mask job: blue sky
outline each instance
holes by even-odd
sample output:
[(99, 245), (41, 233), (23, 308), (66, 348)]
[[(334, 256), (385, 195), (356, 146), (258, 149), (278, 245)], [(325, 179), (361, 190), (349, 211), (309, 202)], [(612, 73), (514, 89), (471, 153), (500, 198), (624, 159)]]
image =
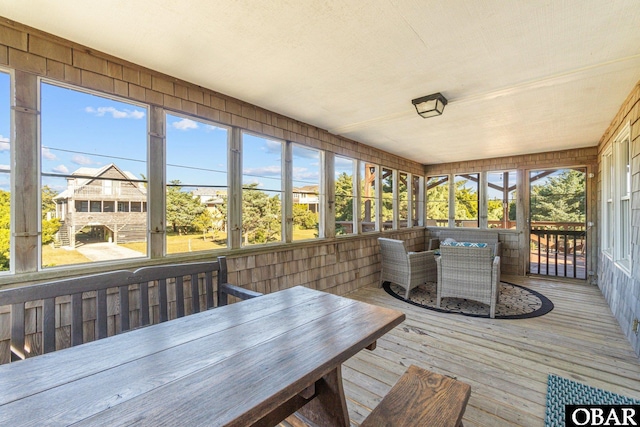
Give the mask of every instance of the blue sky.
[[(113, 163), (123, 170), (131, 172), (137, 177), (148, 176), (147, 165), (147, 109), (141, 106), (116, 101), (48, 84), (41, 83), (41, 173), (70, 174), (82, 167), (97, 168)], [(55, 191), (61, 191), (66, 187), (64, 178), (54, 178), (42, 176), (42, 184), (51, 186)]]
[[(46, 83), (41, 83), (41, 173), (46, 174), (70, 174), (82, 167), (97, 168), (113, 163), (140, 178), (148, 176), (147, 153), (147, 132), (148, 112), (145, 106), (123, 102)], [(225, 186), (227, 169), (226, 148), (229, 130), (223, 127), (186, 117), (175, 115), (167, 115), (167, 181), (178, 179), (183, 183), (198, 186), (210, 185)], [(272, 190), (281, 190), (281, 142), (244, 133), (243, 183), (258, 183), (260, 188)], [(294, 145), (294, 186), (319, 184), (320, 168), (318, 151)], [(9, 74), (0, 73), (0, 169), (7, 169), (10, 162), (8, 139), (10, 130)], [(61, 192), (66, 186), (66, 179), (43, 176), (41, 182)], [(9, 179), (0, 174), (0, 188), (9, 190)]]
[[(41, 83), (41, 170), (43, 174), (70, 174), (81, 167), (98, 168), (112, 163), (140, 178), (148, 176), (147, 153), (147, 130), (148, 112), (146, 106), (123, 102), (46, 83)], [(183, 116), (167, 114), (167, 182), (178, 180), (189, 186), (225, 186), (227, 169), (226, 146), (230, 131), (225, 127)], [(257, 183), (264, 190), (281, 191), (282, 142), (248, 133), (243, 133), (243, 184)], [(294, 187), (320, 184), (320, 151), (293, 144), (293, 171)], [(0, 170), (7, 169), (10, 163), (8, 139), (10, 130), (9, 74), (0, 73)], [(352, 160), (336, 155), (335, 176), (343, 172), (352, 173)], [(41, 182), (61, 192), (66, 186), (66, 179), (43, 176)], [(0, 189), (9, 190), (9, 178), (0, 173)]]
[[(10, 79), (9, 74), (0, 72), (0, 171), (2, 170), (7, 171), (10, 167), (10, 147), (9, 143), (10, 129)], [(2, 190), (9, 191), (10, 181), (9, 173), (0, 173), (0, 189)]]

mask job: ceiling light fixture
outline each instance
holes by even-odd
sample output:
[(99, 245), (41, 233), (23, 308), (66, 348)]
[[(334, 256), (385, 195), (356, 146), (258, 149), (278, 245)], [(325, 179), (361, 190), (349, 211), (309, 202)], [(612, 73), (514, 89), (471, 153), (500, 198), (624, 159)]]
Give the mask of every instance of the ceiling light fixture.
[(418, 114), (424, 118), (432, 117), (441, 115), (447, 103), (447, 99), (440, 93), (437, 93), (429, 95), (423, 97), (412, 100)]

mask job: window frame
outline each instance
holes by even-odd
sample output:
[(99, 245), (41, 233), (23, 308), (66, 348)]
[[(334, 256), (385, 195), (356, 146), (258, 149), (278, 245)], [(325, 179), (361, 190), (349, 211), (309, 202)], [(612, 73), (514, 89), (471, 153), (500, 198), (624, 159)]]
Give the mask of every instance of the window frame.
[[(99, 91), (78, 85), (52, 79), (45, 76), (36, 76), (36, 101), (38, 110), (37, 125), (36, 159), (37, 183), (37, 196), (38, 218), (42, 217), (42, 137), (42, 88), (44, 84), (102, 98), (140, 108), (145, 110), (145, 115), (146, 137), (144, 142), (146, 154), (145, 161), (146, 165), (146, 184), (151, 187), (150, 173), (151, 167), (151, 144), (150, 139), (152, 106), (133, 99)], [(47, 267), (43, 265), (43, 253), (40, 239), (37, 250), (37, 271), (41, 272), (46, 271), (64, 270), (76, 268), (81, 269), (93, 265), (115, 264), (134, 260), (151, 259), (151, 238), (149, 229), (151, 224), (150, 212), (147, 208), (146, 215), (146, 253), (134, 258), (124, 258), (116, 260), (100, 261), (93, 261), (85, 263), (69, 264)], [(39, 219), (37, 231), (40, 236), (42, 235), (42, 221)], [(150, 194), (148, 190), (145, 204), (150, 203)], [(87, 200), (89, 214), (91, 211), (91, 200)], [(12, 114), (12, 135), (15, 121)]]
[[(335, 172), (336, 168), (335, 167), (336, 159), (340, 158), (349, 161), (351, 164), (351, 202), (352, 206), (351, 211), (351, 227), (352, 229), (350, 233), (336, 234), (336, 237), (342, 237), (352, 235), (359, 234), (359, 206), (358, 193), (359, 195), (358, 186), (358, 160), (344, 155), (334, 154), (334, 175), (332, 179), (334, 188), (334, 198), (337, 199), (337, 195), (335, 192), (337, 174)], [(335, 217), (333, 222), (336, 222)], [(337, 229), (337, 223), (336, 225), (336, 231)]]
[[(453, 223), (451, 226), (451, 214), (449, 223), (452, 228), (460, 228), (481, 229), (481, 202), (484, 192), (482, 188), (482, 180), (483, 172), (465, 172), (463, 173), (455, 173), (450, 175), (451, 181), (450, 193), (451, 197), (450, 200), (450, 213), (453, 212)], [(476, 188), (477, 198), (475, 201), (476, 205), (477, 215), (475, 219), (476, 225), (475, 227), (465, 227), (462, 219), (458, 220), (455, 216), (455, 210), (457, 205), (456, 190), (456, 177), (463, 177), (466, 175), (477, 175)], [(460, 225), (458, 225), (457, 221), (460, 221)], [(466, 220), (467, 221), (471, 221), (474, 219)], [(451, 204), (454, 208), (451, 209)]]
[(625, 126), (618, 134), (615, 139), (613, 144), (614, 184), (614, 251), (614, 260), (619, 267), (624, 270), (627, 274), (631, 274), (632, 264), (632, 247), (630, 239), (632, 228), (631, 216), (632, 212), (631, 203), (631, 177), (632, 173), (631, 169), (632, 165), (631, 158), (631, 127), (629, 121)]
[[(489, 201), (492, 200), (489, 196), (489, 176), (492, 174), (502, 174), (509, 173), (509, 182), (507, 182), (507, 190), (510, 188), (509, 183), (511, 180), (511, 174), (513, 174), (515, 189), (513, 190), (516, 194), (516, 198), (512, 199), (508, 198), (508, 204), (510, 204), (512, 200), (516, 203), (516, 212), (517, 212), (517, 194), (519, 190), (518, 185), (518, 169), (504, 169), (502, 170), (491, 170), (486, 172), (486, 181), (484, 190), (480, 195), (480, 199), (485, 196), (486, 203), (483, 215), (487, 216), (487, 221), (486, 228), (496, 231), (518, 230), (519, 224), (517, 218), (517, 213), (514, 221), (516, 227), (514, 228), (489, 227), (489, 220), (488, 216), (489, 210)], [(511, 222), (508, 217), (510, 211), (507, 205), (507, 222)], [(507, 194), (511, 193), (509, 190)]]
[[(10, 146), (9, 150), (10, 166), (9, 171), (4, 173), (8, 173), (9, 177), (9, 190), (10, 194), (9, 199), (9, 251), (10, 255), (9, 262), (9, 269), (0, 271), (0, 275), (8, 275), (15, 274), (15, 268), (16, 262), (15, 258), (16, 250), (14, 235), (16, 227), (15, 219), (16, 195), (16, 182), (13, 165), (15, 164), (16, 155), (15, 150), (15, 139), (11, 137), (15, 134), (15, 109), (16, 105), (15, 101), (16, 97), (15, 78), (15, 70), (10, 68), (0, 67), (0, 72), (8, 75), (9, 81), (9, 134), (7, 137)], [(38, 203), (41, 203), (39, 195)]]
[[(317, 152), (318, 158), (318, 180), (317, 184), (318, 188), (317, 197), (317, 226), (318, 234), (316, 237), (304, 239), (295, 239), (293, 235), (293, 223), (291, 233), (291, 242), (308, 241), (314, 241), (324, 237), (324, 219), (322, 203), (326, 198), (324, 197), (325, 193), (323, 186), (325, 178), (324, 153), (321, 149), (298, 143), (291, 141), (286, 141), (287, 145), (291, 147), (291, 171), (290, 175), (286, 170), (283, 170), (283, 182), (287, 176), (291, 176), (291, 199), (284, 195), (283, 200), (291, 200), (291, 217), (293, 222), (293, 208), (296, 203), (294, 201), (294, 194), (308, 194), (310, 193), (296, 192), (293, 191), (295, 178), (294, 177), (294, 171), (296, 167), (295, 154), (295, 148)], [(289, 161), (284, 166), (289, 167)], [(285, 182), (284, 186), (287, 188), (288, 186)]]
[(611, 146), (601, 155), (602, 173), (602, 221), (603, 223), (602, 230), (601, 251), (610, 257), (613, 257), (613, 238), (615, 234), (615, 216), (614, 193), (614, 174), (613, 151)]
[[(227, 233), (226, 245), (225, 249), (231, 249), (231, 234), (229, 231), (229, 208), (231, 195), (230, 186), (231, 179), (229, 169), (233, 130), (232, 126), (226, 125), (201, 117), (171, 110), (163, 109), (162, 114), (164, 121), (165, 142), (163, 146), (164, 190), (164, 196), (162, 217), (165, 224), (167, 224), (166, 218), (167, 216), (167, 198), (166, 193), (169, 183), (167, 176), (167, 166), (168, 160), (167, 156), (168, 122), (168, 116), (190, 120), (206, 126), (223, 129), (227, 132), (226, 141), (226, 145), (223, 150), (226, 156), (226, 165), (225, 189), (227, 193), (227, 216), (223, 219)], [(169, 252), (169, 245), (167, 240), (168, 234), (168, 226), (166, 226), (163, 238), (164, 242), (162, 251), (163, 257), (169, 257), (183, 255), (190, 252)], [(141, 211), (133, 211), (130, 203), (130, 212), (146, 212), (145, 204), (140, 205)], [(202, 253), (208, 250), (217, 250), (215, 249), (209, 249), (205, 250), (193, 251)]]
[[(245, 164), (244, 160), (245, 152), (245, 146), (244, 135), (248, 135), (253, 137), (280, 143), (281, 156), (280, 173), (280, 183), (281, 189), (279, 190), (280, 198), (280, 239), (272, 242), (247, 244), (241, 243), (240, 249), (258, 247), (283, 243), (292, 243), (287, 241), (287, 218), (290, 218), (292, 214), (292, 203), (287, 202), (288, 193), (292, 196), (292, 191), (287, 191), (292, 185), (292, 181), (287, 180), (287, 158), (292, 158), (286, 154), (292, 151), (291, 142), (283, 139), (252, 131), (243, 128), (239, 128), (240, 145), (241, 169), (238, 175), (240, 183), (241, 191), (239, 196), (240, 216), (240, 226), (242, 234), (243, 212), (243, 199), (244, 185), (243, 181)], [(267, 189), (268, 192), (278, 192), (278, 190), (272, 189)], [(266, 190), (257, 189), (261, 191)]]

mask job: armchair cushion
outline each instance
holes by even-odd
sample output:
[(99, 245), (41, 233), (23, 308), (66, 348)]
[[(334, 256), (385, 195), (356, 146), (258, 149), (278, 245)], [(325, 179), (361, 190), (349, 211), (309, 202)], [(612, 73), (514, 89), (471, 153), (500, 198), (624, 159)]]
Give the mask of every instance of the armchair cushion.
[(441, 243), (441, 246), (445, 246), (464, 247), (477, 247), (482, 248), (487, 247), (487, 243), (475, 242), (449, 242), (446, 240)]

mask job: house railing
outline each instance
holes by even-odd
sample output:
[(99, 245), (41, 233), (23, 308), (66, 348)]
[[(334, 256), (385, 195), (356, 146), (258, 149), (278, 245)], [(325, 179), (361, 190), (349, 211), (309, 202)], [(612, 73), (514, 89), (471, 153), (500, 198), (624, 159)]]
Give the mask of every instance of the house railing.
[(139, 201), (146, 201), (147, 197), (146, 193), (142, 190), (137, 188), (129, 188), (125, 187), (108, 189), (106, 190), (101, 186), (84, 186), (86, 187), (79, 188), (74, 191), (74, 199), (80, 199), (85, 198), (89, 199), (96, 198), (112, 200), (117, 199)]
[(586, 275), (585, 261), (586, 235), (586, 228), (584, 223), (557, 222), (532, 222), (530, 232), (531, 260), (530, 266), (531, 273), (585, 279)]

